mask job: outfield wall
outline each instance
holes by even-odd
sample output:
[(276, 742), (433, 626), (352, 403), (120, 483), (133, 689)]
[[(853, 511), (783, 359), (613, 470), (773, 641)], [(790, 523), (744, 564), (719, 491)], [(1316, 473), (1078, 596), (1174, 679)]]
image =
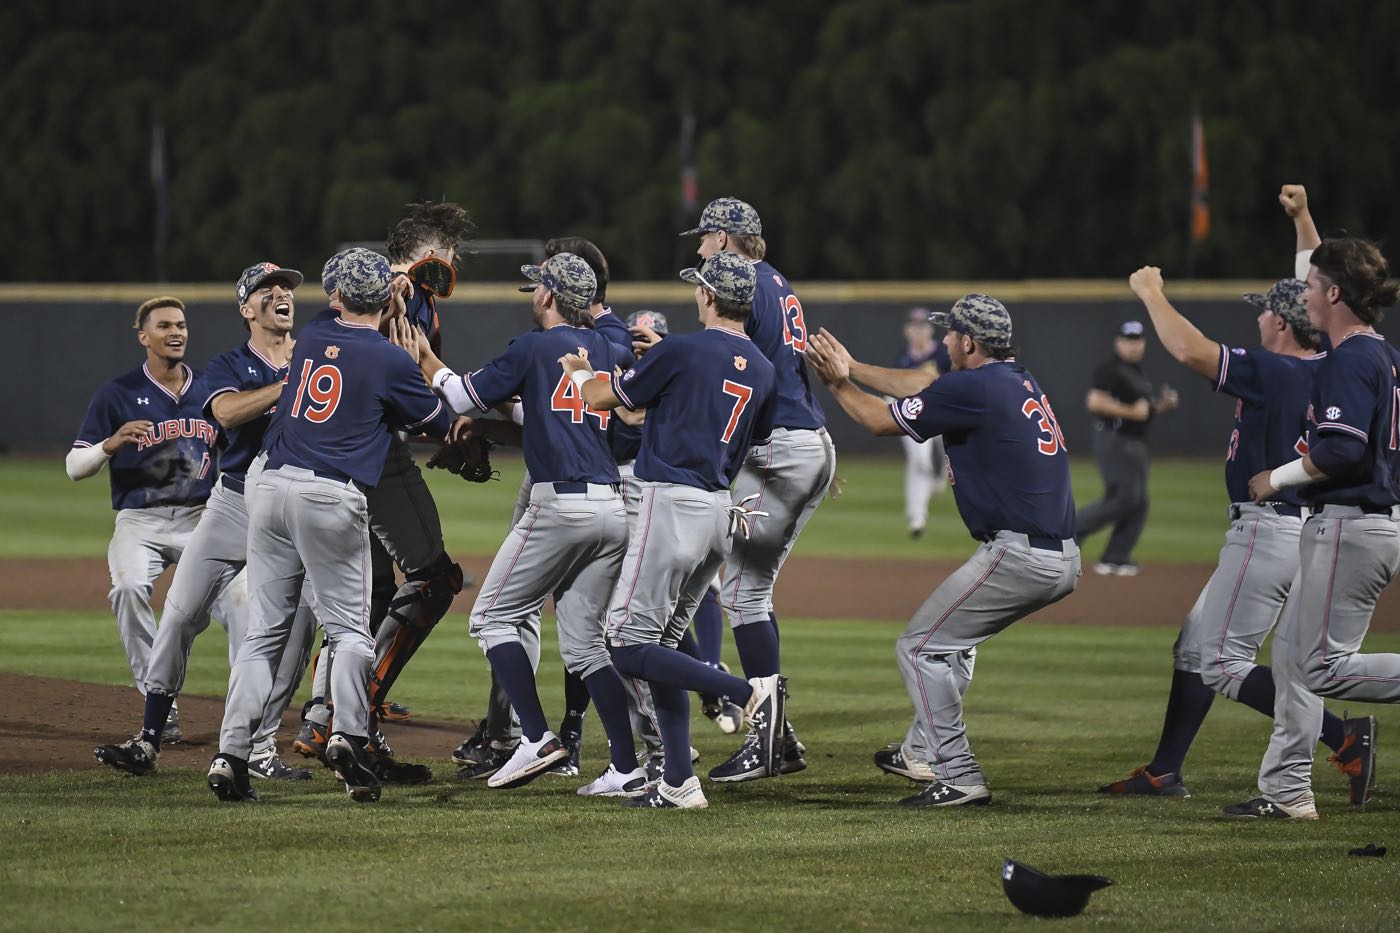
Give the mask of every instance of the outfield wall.
[[(68, 447), (83, 417), (88, 399), (102, 382), (139, 364), (144, 358), (130, 327), (135, 305), (148, 296), (171, 293), (187, 301), (191, 337), (188, 361), (197, 366), (245, 339), (230, 285), (0, 286), (0, 308), (12, 348), (10, 362), (0, 373), (5, 403), (0, 409), (0, 449), (25, 452)], [(900, 331), (908, 309), (916, 304), (938, 308), (967, 291), (979, 290), (1003, 297), (1012, 313), (1020, 356), (1049, 395), (1074, 455), (1089, 455), (1093, 434), (1083, 402), (1094, 366), (1109, 355), (1112, 335), (1119, 321), (1142, 316), (1141, 306), (1120, 282), (1017, 282), (1013, 283), (815, 283), (799, 287), (809, 326), (830, 328), (859, 359), (890, 364), (901, 348)], [(1156, 382), (1168, 382), (1181, 393), (1182, 407), (1154, 423), (1150, 442), (1156, 455), (1223, 456), (1231, 422), (1233, 403), (1215, 395), (1209, 382), (1173, 363), (1155, 339), (1150, 341), (1144, 367)], [(508, 284), (476, 284), (440, 303), (446, 361), (457, 369), (473, 369), (501, 351), (512, 336), (530, 327), (528, 299)], [(1180, 309), (1210, 337), (1249, 347), (1258, 341), (1254, 309), (1231, 296), (1268, 286), (1260, 282), (1188, 283), (1174, 290)], [(676, 332), (697, 329), (694, 305), (687, 286), (634, 284), (613, 286), (610, 299), (622, 314), (644, 307), (664, 311)], [(837, 447), (851, 453), (896, 452), (894, 441), (863, 436), (821, 389)], [(319, 287), (311, 281), (301, 289), (298, 316), (303, 322), (321, 308)]]

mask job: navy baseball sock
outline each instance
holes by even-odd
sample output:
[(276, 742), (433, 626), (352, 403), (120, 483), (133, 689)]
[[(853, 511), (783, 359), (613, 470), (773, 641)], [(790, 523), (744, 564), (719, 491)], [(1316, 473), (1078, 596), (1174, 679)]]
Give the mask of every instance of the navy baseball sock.
[(709, 587), (697, 608), (693, 621), (695, 636), (698, 642), (700, 659), (712, 665), (718, 664), (722, 656), (723, 634), (723, 621), (716, 591)]
[(745, 680), (723, 672), (676, 650), (652, 644), (615, 646), (610, 649), (616, 667), (622, 673), (651, 682), (654, 686), (659, 683), (685, 690), (694, 690), (699, 693), (730, 697), (733, 702), (744, 705), (752, 695), (752, 689)]
[(621, 773), (629, 773), (637, 768), (636, 750), (633, 739), (625, 687), (616, 669), (610, 665), (582, 679), (588, 693), (592, 698), (609, 741), (611, 764)]
[(740, 661), (746, 676), (750, 678), (769, 676), (779, 673), (779, 650), (776, 626), (770, 622), (762, 621), (739, 625), (733, 628), (734, 637)]
[(663, 774), (665, 782), (672, 787), (678, 787), (694, 774), (690, 758), (689, 703), (686, 689), (657, 682), (651, 682), (651, 691), (656, 710), (658, 727), (664, 743), (665, 755)]
[(1146, 770), (1157, 778), (1173, 772), (1180, 778), (1184, 759), (1213, 702), (1215, 694), (1203, 681), (1199, 674), (1174, 669), (1170, 694), (1158, 748)]
[(498, 679), (503, 686), (520, 721), (523, 735), (531, 742), (537, 742), (549, 728), (539, 699), (533, 670), (524, 647), (518, 642), (507, 642), (487, 650), (487, 657)]
[(589, 705), (591, 691), (582, 678), (566, 670), (564, 676), (564, 688), (565, 714), (562, 720), (559, 733), (561, 737), (566, 733), (582, 736), (584, 717)]
[(1237, 699), (1241, 703), (1271, 718), (1274, 714), (1275, 698), (1275, 685), (1270, 667), (1260, 665), (1253, 668), (1241, 683)]
[(176, 697), (172, 695), (157, 693), (153, 691), (148, 691), (145, 698), (143, 725), (141, 733), (143, 739), (153, 744), (158, 751), (160, 747), (161, 735)]

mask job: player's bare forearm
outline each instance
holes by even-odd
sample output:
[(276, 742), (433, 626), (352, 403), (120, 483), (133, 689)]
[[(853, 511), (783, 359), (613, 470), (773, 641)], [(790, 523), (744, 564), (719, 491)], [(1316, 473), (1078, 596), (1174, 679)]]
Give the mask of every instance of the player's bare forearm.
[(930, 385), (937, 377), (937, 373), (919, 369), (900, 369), (880, 367), (854, 360), (850, 364), (851, 378), (874, 391), (898, 398), (908, 397), (917, 394)]
[(587, 406), (596, 411), (612, 410), (620, 407), (622, 403), (606, 380), (595, 378), (583, 382), (580, 387), (580, 392)]
[(878, 436), (895, 436), (903, 433), (891, 414), (886, 403), (881, 399), (864, 391), (849, 381), (840, 381), (829, 386), (831, 392), (846, 413), (859, 424)]
[(275, 405), (280, 397), (283, 386), (283, 382), (276, 382), (258, 389), (222, 394), (216, 397), (211, 404), (212, 413), (222, 427), (230, 429), (237, 427), (265, 414)]
[(639, 409), (636, 411), (631, 411), (624, 406), (620, 406), (614, 410), (615, 415), (621, 419), (623, 423), (631, 427), (641, 427), (645, 423), (646, 415), (646, 409)]
[(1113, 419), (1114, 418), (1137, 422), (1148, 420), (1151, 414), (1151, 405), (1145, 398), (1131, 405), (1120, 402), (1101, 389), (1090, 389), (1086, 401), (1086, 408), (1090, 413), (1103, 418)]
[(1164, 346), (1174, 359), (1207, 378), (1214, 378), (1218, 373), (1220, 347), (1217, 343), (1204, 336), (1198, 328), (1178, 312), (1159, 288), (1139, 295), (1149, 314), (1157, 334)]

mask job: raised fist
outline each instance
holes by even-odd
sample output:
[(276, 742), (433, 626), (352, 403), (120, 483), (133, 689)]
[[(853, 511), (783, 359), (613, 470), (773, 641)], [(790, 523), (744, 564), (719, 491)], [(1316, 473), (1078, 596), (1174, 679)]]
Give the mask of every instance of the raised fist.
[(1293, 184), (1284, 184), (1281, 189), (1278, 199), (1289, 217), (1294, 218), (1307, 211), (1307, 195), (1304, 186)]
[(1129, 279), (1129, 286), (1136, 295), (1141, 298), (1163, 290), (1164, 283), (1160, 268), (1151, 266), (1144, 266), (1133, 273)]

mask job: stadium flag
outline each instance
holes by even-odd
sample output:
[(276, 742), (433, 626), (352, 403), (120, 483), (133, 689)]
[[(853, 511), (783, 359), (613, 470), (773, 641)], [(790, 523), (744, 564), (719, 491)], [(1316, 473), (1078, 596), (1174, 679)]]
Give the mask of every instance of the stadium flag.
[(163, 123), (158, 119), (153, 123), (150, 159), (150, 179), (154, 190), (155, 228), (154, 251), (157, 282), (167, 282), (165, 257), (169, 209), (169, 175), (165, 149), (165, 134)]
[(1191, 152), (1192, 182), (1190, 204), (1190, 238), (1192, 243), (1198, 243), (1206, 239), (1210, 231), (1209, 188), (1209, 175), (1204, 128), (1198, 105), (1193, 105), (1191, 128)]

